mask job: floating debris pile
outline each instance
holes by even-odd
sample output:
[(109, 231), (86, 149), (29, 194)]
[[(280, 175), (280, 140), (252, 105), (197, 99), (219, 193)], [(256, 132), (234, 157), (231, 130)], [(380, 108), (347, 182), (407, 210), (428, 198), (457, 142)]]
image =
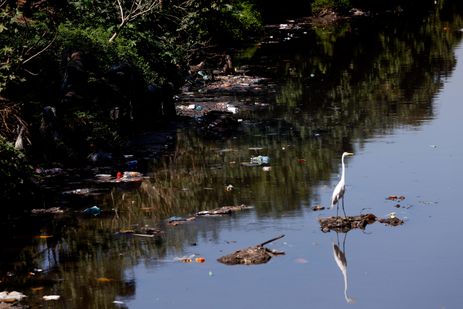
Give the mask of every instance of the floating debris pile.
[(374, 214), (370, 214), (366, 214), (355, 216), (340, 217), (340, 216), (325, 217), (319, 218), (320, 227), (323, 232), (330, 232), (331, 230), (344, 233), (356, 228), (364, 230), (368, 224), (372, 224), (378, 221), (378, 222), (392, 226), (396, 226), (400, 225), (405, 222), (394, 215), (387, 218), (377, 218)]
[(279, 239), (286, 235), (281, 235), (272, 239), (257, 245), (243, 249), (235, 251), (235, 252), (217, 259), (218, 262), (228, 265), (237, 265), (239, 264), (250, 265), (267, 263), (273, 256), (280, 255), (284, 255), (285, 253), (281, 251), (271, 250), (263, 246), (269, 243)]

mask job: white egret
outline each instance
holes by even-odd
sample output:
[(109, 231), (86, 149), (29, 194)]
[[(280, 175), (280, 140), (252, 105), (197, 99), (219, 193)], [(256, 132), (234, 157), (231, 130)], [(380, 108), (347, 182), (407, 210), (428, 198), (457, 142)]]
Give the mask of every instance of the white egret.
[(341, 159), (342, 165), (342, 169), (341, 178), (339, 182), (336, 186), (333, 192), (331, 200), (331, 204), (330, 209), (334, 207), (335, 204), (337, 207), (337, 217), (338, 215), (339, 207), (338, 203), (341, 198), (342, 200), (342, 207), (344, 214), (345, 217), (347, 217), (345, 212), (344, 205), (345, 182), (345, 165), (344, 160), (346, 156), (352, 156), (355, 154), (348, 152), (344, 152)]

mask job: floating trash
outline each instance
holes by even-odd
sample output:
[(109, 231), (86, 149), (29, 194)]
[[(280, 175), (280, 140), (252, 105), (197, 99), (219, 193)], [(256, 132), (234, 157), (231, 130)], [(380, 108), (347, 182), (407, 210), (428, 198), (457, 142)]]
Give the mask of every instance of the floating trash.
[(92, 206), (94, 207), (87, 208), (83, 210), (83, 214), (87, 215), (96, 216), (100, 215), (101, 213), (101, 209), (97, 206)]
[(195, 262), (200, 263), (205, 263), (205, 261), (206, 261), (204, 257), (197, 257), (199, 258), (195, 258)]
[(101, 180), (107, 180), (111, 179), (112, 175), (110, 174), (96, 174), (95, 177)]
[(20, 292), (14, 291), (10, 292), (5, 291), (1, 292), (0, 293), (0, 302), (7, 303), (13, 303), (21, 300), (22, 298), (27, 297), (27, 296)]
[(102, 283), (106, 283), (114, 281), (113, 279), (105, 277), (100, 277), (96, 279), (98, 281), (96, 282)]
[(314, 211), (320, 211), (325, 209), (325, 207), (321, 205), (316, 205), (314, 206), (313, 206), (310, 208)]
[(205, 80), (209, 80), (210, 79), (208, 75), (203, 71), (198, 71), (198, 75), (202, 77), (204, 81)]
[(267, 156), (258, 156), (256, 157), (252, 157), (251, 159), (251, 163), (256, 163), (261, 165), (265, 164), (269, 164), (270, 160), (271, 159)]
[(132, 171), (125, 171), (123, 174), (122, 179), (125, 180), (123, 179), (128, 179), (141, 178), (143, 176), (140, 172)]
[(38, 236), (34, 236), (34, 238), (41, 239), (46, 239), (54, 237), (51, 235), (36, 235)]
[(402, 195), (400, 196), (395, 195), (391, 195), (386, 198), (387, 200), (396, 201), (403, 201), (405, 198), (406, 197)]
[(365, 214), (364, 215), (343, 217), (338, 216), (334, 217), (319, 218), (320, 227), (323, 232), (328, 232), (332, 230), (338, 232), (342, 232), (344, 233), (356, 228), (364, 230), (367, 225), (376, 222), (377, 218), (374, 214)]
[(64, 209), (63, 211), (60, 207), (50, 207), (52, 208), (37, 209), (33, 209), (32, 208), (31, 213), (36, 215), (41, 214), (60, 214), (64, 213)]
[(238, 108), (232, 105), (227, 105), (227, 109), (226, 109), (227, 111), (232, 113), (233, 114), (239, 113), (238, 112)]
[(43, 296), (43, 299), (47, 301), (54, 300), (58, 300), (60, 299), (60, 295), (47, 295)]
[(172, 217), (170, 217), (167, 221), (169, 225), (174, 226), (185, 223), (190, 222), (196, 219), (195, 217), (189, 217), (187, 218), (174, 216)]
[(295, 263), (300, 264), (307, 264), (308, 262), (309, 261), (303, 258), (297, 258), (296, 260), (295, 258)]
[(130, 170), (136, 169), (138, 165), (138, 160), (129, 160), (131, 161), (127, 161), (126, 164), (127, 168)]
[(227, 148), (219, 150), (219, 153), (225, 153), (235, 151), (231, 148)]
[(64, 191), (63, 194), (68, 195), (87, 195), (91, 193), (92, 191), (96, 191), (94, 189), (86, 188), (78, 188), (80, 189), (76, 189), (68, 191)]
[(192, 255), (188, 256), (178, 257), (174, 258), (174, 261), (184, 263), (192, 263), (193, 261), (194, 255)]
[(332, 216), (332, 217), (319, 218), (320, 227), (323, 232), (329, 232), (332, 230), (339, 232), (345, 233), (353, 229), (357, 228), (363, 230), (365, 229), (367, 225), (375, 223), (377, 221), (383, 223), (387, 225), (396, 226), (400, 225), (404, 223), (404, 221), (396, 217), (395, 213), (391, 213), (388, 218), (377, 218), (374, 214), (366, 214), (355, 216), (342, 217), (338, 216), (336, 217)]
[(250, 162), (246, 162), (240, 164), (243, 166), (258, 166), (267, 165), (270, 163), (270, 159), (268, 156), (264, 156), (260, 155), (259, 156), (253, 157), (250, 158)]
[(242, 204), (243, 205), (233, 206), (224, 206), (216, 209), (210, 210), (201, 211), (196, 213), (196, 216), (216, 216), (229, 215), (235, 212), (248, 209), (252, 209), (253, 207)]

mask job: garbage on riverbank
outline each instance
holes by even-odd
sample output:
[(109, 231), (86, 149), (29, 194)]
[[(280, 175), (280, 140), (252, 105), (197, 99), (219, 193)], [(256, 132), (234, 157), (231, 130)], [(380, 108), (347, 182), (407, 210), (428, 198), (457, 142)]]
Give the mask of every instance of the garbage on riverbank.
[(101, 208), (100, 208), (97, 206), (94, 206), (87, 208), (82, 211), (83, 214), (89, 216), (97, 216), (101, 214)]
[(263, 246), (269, 243), (278, 240), (286, 235), (281, 235), (272, 239), (257, 245), (243, 249), (235, 251), (235, 252), (217, 259), (218, 262), (228, 265), (235, 265), (239, 264), (250, 265), (267, 263), (273, 256), (280, 255), (284, 255), (285, 253), (281, 251), (271, 250)]
[(60, 299), (60, 295), (44, 295), (43, 298), (44, 300), (49, 301), (54, 300), (58, 300)]
[(59, 207), (52, 207), (50, 208), (41, 208), (33, 209), (32, 208), (31, 213), (35, 215), (50, 214), (63, 214), (64, 212), (64, 210)]
[(21, 300), (22, 298), (27, 297), (27, 296), (20, 292), (14, 291), (11, 292), (3, 291), (4, 292), (0, 292), (0, 303), (15, 303)]
[(244, 166), (250, 166), (248, 167), (257, 166), (268, 166), (270, 162), (270, 160), (269, 156), (264, 156), (260, 155), (258, 156), (252, 157), (250, 158), (250, 162), (242, 162), (241, 165)]
[(364, 215), (342, 217), (338, 216), (326, 217), (319, 218), (320, 227), (323, 232), (330, 232), (331, 230), (344, 233), (356, 228), (364, 230), (366, 226), (373, 223), (378, 222), (393, 226), (403, 225), (404, 221), (394, 216), (390, 216), (387, 218), (379, 218), (372, 214), (362, 214)]

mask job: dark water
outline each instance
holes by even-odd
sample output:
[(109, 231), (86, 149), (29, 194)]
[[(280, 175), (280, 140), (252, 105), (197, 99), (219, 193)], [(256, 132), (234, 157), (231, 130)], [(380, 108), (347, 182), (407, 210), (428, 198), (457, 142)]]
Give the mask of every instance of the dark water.
[[(463, 231), (461, 220), (463, 212), (459, 199), (463, 152), (460, 121), (462, 117), (463, 49), (460, 30), (463, 26), (462, 17), (455, 12), (443, 16), (435, 15), (417, 20), (379, 19), (344, 24), (335, 29), (276, 31), (263, 43), (242, 53), (242, 64), (253, 66), (262, 74), (277, 77), (277, 92), (260, 111), (243, 114), (240, 129), (232, 138), (221, 140), (204, 139), (190, 130), (177, 129), (173, 152), (152, 164), (151, 178), (134, 191), (115, 190), (96, 201), (103, 209), (103, 215), (93, 218), (72, 215), (50, 220), (37, 218), (25, 228), (18, 220), (3, 235), (1, 290), (19, 290), (28, 296), (25, 303), (48, 308), (282, 308), (338, 308), (349, 306), (360, 308), (459, 308), (463, 303), (463, 270), (460, 266), (463, 247), (459, 238)], [(321, 232), (317, 217), (334, 215), (335, 210), (311, 211), (313, 205), (329, 206), (331, 194), (339, 176), (342, 151), (353, 151), (355, 155), (347, 160), (347, 190), (345, 203), (348, 214), (373, 213), (383, 218), (392, 212), (407, 222), (398, 228), (375, 223), (364, 231), (356, 230), (343, 234)], [(226, 266), (215, 261), (218, 257), (281, 235), (285, 237), (267, 246), (287, 253), (273, 258), (267, 264), (252, 266)], [(187, 216), (201, 210), (241, 203), (255, 207), (230, 216), (203, 218), (174, 227), (164, 224), (169, 216)], [(162, 240), (116, 234), (135, 225), (158, 227), (164, 230)], [(271, 170), (240, 165), (256, 155), (270, 156)], [(333, 256), (333, 244), (339, 244), (347, 259), (346, 281)], [(181, 263), (175, 259), (189, 256), (206, 258), (206, 263)], [(44, 302), (41, 297), (50, 294), (61, 295), (60, 301)], [(76, 211), (92, 205), (91, 201), (75, 203)], [(386, 200), (389, 195), (405, 196), (402, 202)], [(47, 239), (33, 238), (38, 234), (55, 236)]]

